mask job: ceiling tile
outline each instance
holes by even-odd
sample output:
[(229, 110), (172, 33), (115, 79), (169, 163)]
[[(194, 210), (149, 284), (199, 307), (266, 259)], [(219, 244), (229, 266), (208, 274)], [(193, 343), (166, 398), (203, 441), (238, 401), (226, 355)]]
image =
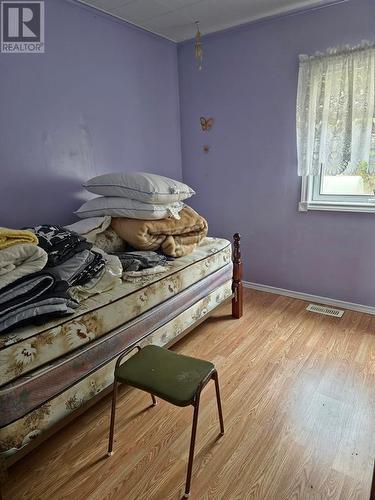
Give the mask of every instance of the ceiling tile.
[(173, 29), (174, 30), (184, 29), (187, 28), (193, 37), (196, 29), (194, 21), (188, 14), (181, 13), (180, 11), (171, 11), (173, 12), (168, 12), (160, 16), (155, 17), (147, 21), (147, 29), (155, 29), (155, 31), (160, 31)]
[(168, 12), (168, 8), (162, 5), (154, 0), (134, 0), (117, 8), (114, 12), (116, 15), (124, 18), (133, 22), (142, 21), (147, 21), (147, 20), (165, 13)]
[(170, 39), (175, 40), (186, 39), (194, 37), (196, 32), (196, 26), (193, 19), (180, 13), (175, 11), (152, 19), (147, 22), (147, 29), (156, 33), (162, 34)]

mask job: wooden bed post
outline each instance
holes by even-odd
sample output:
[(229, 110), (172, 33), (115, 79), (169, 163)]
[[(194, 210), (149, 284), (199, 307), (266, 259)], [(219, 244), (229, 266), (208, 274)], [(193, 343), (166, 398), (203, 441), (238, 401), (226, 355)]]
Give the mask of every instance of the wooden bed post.
[(232, 316), (237, 319), (242, 317), (243, 313), (243, 286), (242, 282), (243, 266), (241, 256), (240, 241), (241, 237), (239, 233), (235, 233), (233, 239), (234, 239), (233, 250), (233, 269), (232, 290), (234, 294), (232, 301)]

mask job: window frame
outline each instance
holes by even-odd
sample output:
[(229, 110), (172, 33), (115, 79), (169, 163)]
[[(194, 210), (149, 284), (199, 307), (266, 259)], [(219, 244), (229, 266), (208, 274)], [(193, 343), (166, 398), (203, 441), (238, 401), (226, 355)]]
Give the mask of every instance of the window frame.
[(321, 180), (321, 175), (314, 176), (303, 176), (301, 182), (301, 199), (299, 203), (299, 211), (304, 212), (312, 210), (350, 212), (375, 213), (375, 196), (371, 197), (371, 195), (333, 195), (323, 194), (320, 192)]

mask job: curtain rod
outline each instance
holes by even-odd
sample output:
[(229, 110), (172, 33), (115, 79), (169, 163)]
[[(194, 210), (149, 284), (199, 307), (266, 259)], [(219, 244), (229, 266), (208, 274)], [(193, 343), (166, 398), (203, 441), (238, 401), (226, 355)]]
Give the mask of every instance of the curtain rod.
[(324, 52), (318, 51), (312, 55), (300, 54), (299, 57), (300, 62), (310, 61), (312, 60), (321, 58), (329, 56), (338, 56), (355, 52), (363, 51), (371, 49), (375, 49), (375, 41), (367, 41), (365, 40), (360, 43), (354, 46), (346, 45), (342, 45), (335, 47), (329, 48)]

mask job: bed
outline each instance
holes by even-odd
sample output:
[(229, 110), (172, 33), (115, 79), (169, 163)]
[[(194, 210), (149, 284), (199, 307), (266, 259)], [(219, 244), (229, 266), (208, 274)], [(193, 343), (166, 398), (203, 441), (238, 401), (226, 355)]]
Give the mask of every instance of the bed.
[(230, 241), (217, 238), (206, 238), (194, 253), (171, 262), (166, 273), (147, 278), (137, 283), (125, 282), (111, 291), (94, 296), (84, 301), (74, 315), (51, 321), (43, 325), (16, 329), (8, 334), (0, 335), (0, 453), (3, 475), (6, 468), (109, 392), (113, 381), (113, 370), (118, 354), (127, 347), (137, 344), (148, 345), (170, 346), (208, 317), (216, 308), (225, 302), (232, 300), (232, 317), (239, 318), (242, 314), (242, 267), (240, 249), (240, 237), (237, 233), (234, 237), (233, 253)]

